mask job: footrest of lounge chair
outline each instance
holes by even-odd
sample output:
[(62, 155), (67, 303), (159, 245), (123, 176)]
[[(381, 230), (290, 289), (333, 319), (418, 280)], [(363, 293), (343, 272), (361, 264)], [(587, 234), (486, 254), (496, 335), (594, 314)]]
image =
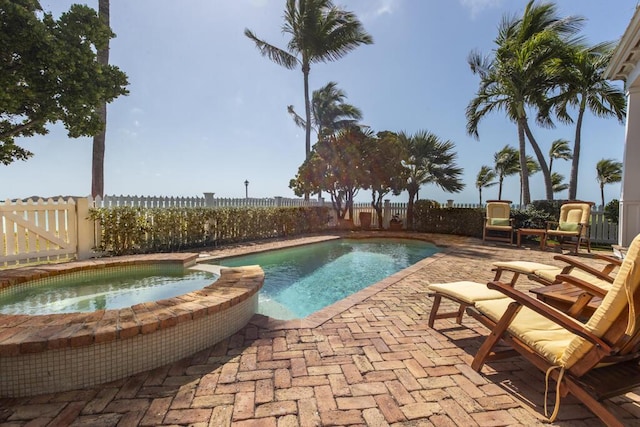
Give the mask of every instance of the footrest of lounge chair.
[[(460, 324), (466, 307), (473, 306), (477, 301), (503, 298), (507, 297), (499, 291), (488, 289), (486, 284), (468, 281), (460, 281), (456, 282), (433, 284), (428, 285), (429, 295), (434, 297), (434, 300), (428, 323), (432, 328), (436, 319), (449, 318), (456, 318), (456, 322)], [(460, 305), (458, 310), (454, 312), (437, 313), (443, 297), (452, 300)]]
[(541, 263), (526, 261), (503, 261), (493, 263), (494, 269), (499, 269), (506, 270), (523, 274), (532, 274), (536, 271), (541, 270), (556, 270), (560, 269), (559, 267)]

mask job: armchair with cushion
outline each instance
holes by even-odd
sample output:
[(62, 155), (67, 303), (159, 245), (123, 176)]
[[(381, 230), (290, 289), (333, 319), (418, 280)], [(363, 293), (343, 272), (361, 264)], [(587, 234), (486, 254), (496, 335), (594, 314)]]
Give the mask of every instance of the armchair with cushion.
[(511, 201), (505, 200), (488, 200), (486, 207), (486, 214), (484, 218), (483, 233), (483, 241), (490, 240), (512, 243), (514, 230), (514, 220), (510, 218), (510, 207)]
[(566, 241), (570, 241), (575, 242), (575, 252), (577, 253), (581, 245), (586, 245), (588, 252), (591, 252), (590, 241), (590, 221), (591, 209), (594, 203), (586, 201), (571, 201), (561, 205), (559, 220), (547, 222), (546, 241), (551, 237), (557, 239), (562, 244)]
[[(556, 402), (551, 421), (556, 417), (561, 397), (571, 393), (608, 426), (622, 426), (626, 424), (604, 404), (604, 400), (626, 393), (640, 385), (640, 234), (634, 239), (609, 291), (604, 296), (601, 303), (592, 315), (583, 322), (575, 319), (514, 288), (511, 283), (491, 282), (487, 286), (502, 293), (507, 297), (478, 301), (466, 311), (491, 330), (475, 356), (471, 367), (478, 372), (487, 361), (500, 359), (505, 356), (495, 348), (500, 341), (508, 344), (511, 348), (507, 356), (515, 351), (556, 381)], [(590, 292), (586, 286), (584, 292)]]

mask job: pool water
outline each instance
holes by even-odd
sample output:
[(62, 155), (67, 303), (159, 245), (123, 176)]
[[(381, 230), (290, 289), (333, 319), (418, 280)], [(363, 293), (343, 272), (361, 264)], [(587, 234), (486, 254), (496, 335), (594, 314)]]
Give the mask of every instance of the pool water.
[(82, 271), (33, 281), (3, 289), (0, 293), (0, 314), (26, 314), (30, 315), (81, 312), (90, 312), (103, 309), (119, 309), (145, 302), (155, 301), (185, 294), (206, 287), (216, 280), (220, 276), (212, 272), (184, 269), (179, 266), (139, 266), (127, 268), (117, 267)]
[(265, 282), (260, 292), (259, 313), (284, 320), (304, 317), (375, 283), (441, 250), (429, 242), (407, 239), (340, 239), (335, 240), (225, 259), (216, 262), (223, 266), (260, 265), (265, 273)]

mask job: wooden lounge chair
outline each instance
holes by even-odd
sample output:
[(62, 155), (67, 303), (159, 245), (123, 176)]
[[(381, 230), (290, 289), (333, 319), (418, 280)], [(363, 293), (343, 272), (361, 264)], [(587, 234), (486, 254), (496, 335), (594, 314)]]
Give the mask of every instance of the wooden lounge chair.
[(555, 256), (554, 259), (563, 263), (565, 265), (559, 266), (526, 261), (514, 261), (494, 262), (492, 271), (496, 272), (494, 281), (502, 281), (502, 274), (507, 272), (512, 274), (511, 285), (515, 284), (520, 275), (525, 275), (530, 279), (544, 285), (552, 285), (562, 282), (557, 276), (561, 274), (569, 274), (599, 286), (605, 290), (609, 289), (614, 280), (614, 276), (611, 275), (614, 270), (622, 264), (622, 260), (616, 257), (599, 254), (594, 254), (593, 257), (606, 263), (598, 269), (579, 261), (573, 257), (562, 255)]
[(640, 234), (633, 241), (611, 287), (592, 316), (583, 323), (517, 290), (509, 284), (495, 281), (488, 284), (489, 289), (497, 290), (509, 297), (478, 301), (466, 311), (492, 331), (479, 349), (472, 363), (472, 368), (478, 372), (486, 362), (502, 355), (493, 349), (499, 341), (506, 342), (514, 350), (557, 382), (555, 410), (549, 420), (556, 419), (560, 397), (570, 393), (581, 401), (608, 426), (623, 426), (622, 422), (609, 410), (603, 400), (625, 393), (640, 385)]
[[(570, 279), (565, 278), (564, 282), (570, 285), (574, 279), (580, 280), (583, 287), (590, 287), (591, 293), (587, 294), (579, 293), (568, 301), (564, 299), (558, 301), (555, 307), (567, 312), (572, 316), (579, 316), (595, 296), (596, 300), (602, 297), (610, 287), (614, 280), (609, 274), (613, 269), (622, 263), (619, 259), (602, 255), (599, 257), (609, 262), (600, 270), (596, 269), (564, 255), (559, 255), (554, 258), (568, 264), (564, 267), (526, 261), (517, 261), (497, 262), (493, 263), (495, 274), (494, 281), (500, 281), (504, 272), (512, 273), (510, 285), (515, 286), (517, 280), (522, 273), (533, 280), (548, 286), (561, 283), (557, 276), (561, 274), (570, 275)], [(492, 299), (504, 296), (498, 292), (490, 289), (484, 284), (468, 281), (428, 284), (428, 295), (434, 298), (428, 322), (429, 327), (433, 327), (436, 319), (455, 318), (460, 325), (466, 308), (474, 305), (476, 301)], [(458, 304), (457, 311), (439, 312), (442, 298), (450, 300)], [(553, 301), (553, 294), (547, 298)], [(563, 297), (568, 293), (564, 292)]]
[(550, 237), (555, 238), (559, 241), (561, 245), (568, 241), (575, 243), (575, 252), (577, 253), (581, 245), (586, 246), (589, 253), (591, 252), (590, 241), (590, 221), (591, 209), (594, 203), (586, 201), (571, 201), (561, 205), (559, 221), (551, 221), (547, 222), (545, 240), (547, 244)]
[(486, 213), (484, 218), (483, 235), (483, 241), (490, 240), (512, 243), (514, 230), (514, 220), (510, 218), (510, 207), (511, 201), (505, 200), (488, 200), (486, 207)]

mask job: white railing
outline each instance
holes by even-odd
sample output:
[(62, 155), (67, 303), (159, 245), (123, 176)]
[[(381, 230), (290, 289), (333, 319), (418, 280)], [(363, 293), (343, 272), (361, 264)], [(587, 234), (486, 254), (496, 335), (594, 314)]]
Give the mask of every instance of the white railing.
[(106, 195), (102, 198), (98, 197), (93, 201), (95, 207), (106, 208), (125, 206), (151, 208), (188, 207), (262, 207), (266, 208), (273, 207), (287, 207), (310, 206), (322, 205), (325, 201), (321, 200), (307, 200), (302, 199), (278, 197), (270, 198), (213, 198), (214, 193), (204, 193), (204, 197), (175, 197), (153, 196)]
[[(290, 199), (278, 197), (269, 199), (247, 198), (213, 198), (213, 193), (206, 193), (204, 197), (105, 196), (103, 199), (75, 198), (52, 200), (32, 199), (0, 202), (0, 268), (24, 263), (62, 260), (74, 258), (85, 259), (94, 255), (92, 249), (96, 244), (96, 226), (89, 218), (89, 207), (104, 207), (129, 206), (165, 208), (172, 207), (235, 207), (240, 206), (263, 207), (281, 207), (304, 206), (328, 204), (321, 200)], [(618, 240), (618, 226), (607, 221), (604, 217), (603, 208), (599, 207), (592, 211), (590, 235), (592, 243), (616, 244)], [(386, 199), (383, 209), (383, 227), (387, 228), (391, 217), (397, 215), (406, 224), (407, 202), (392, 203)], [(352, 223), (357, 227), (361, 227), (359, 213), (368, 211), (372, 216), (371, 227), (377, 228), (378, 222), (377, 214), (370, 203), (354, 203)], [(476, 204), (450, 204), (442, 207), (482, 208), (483, 206)]]

